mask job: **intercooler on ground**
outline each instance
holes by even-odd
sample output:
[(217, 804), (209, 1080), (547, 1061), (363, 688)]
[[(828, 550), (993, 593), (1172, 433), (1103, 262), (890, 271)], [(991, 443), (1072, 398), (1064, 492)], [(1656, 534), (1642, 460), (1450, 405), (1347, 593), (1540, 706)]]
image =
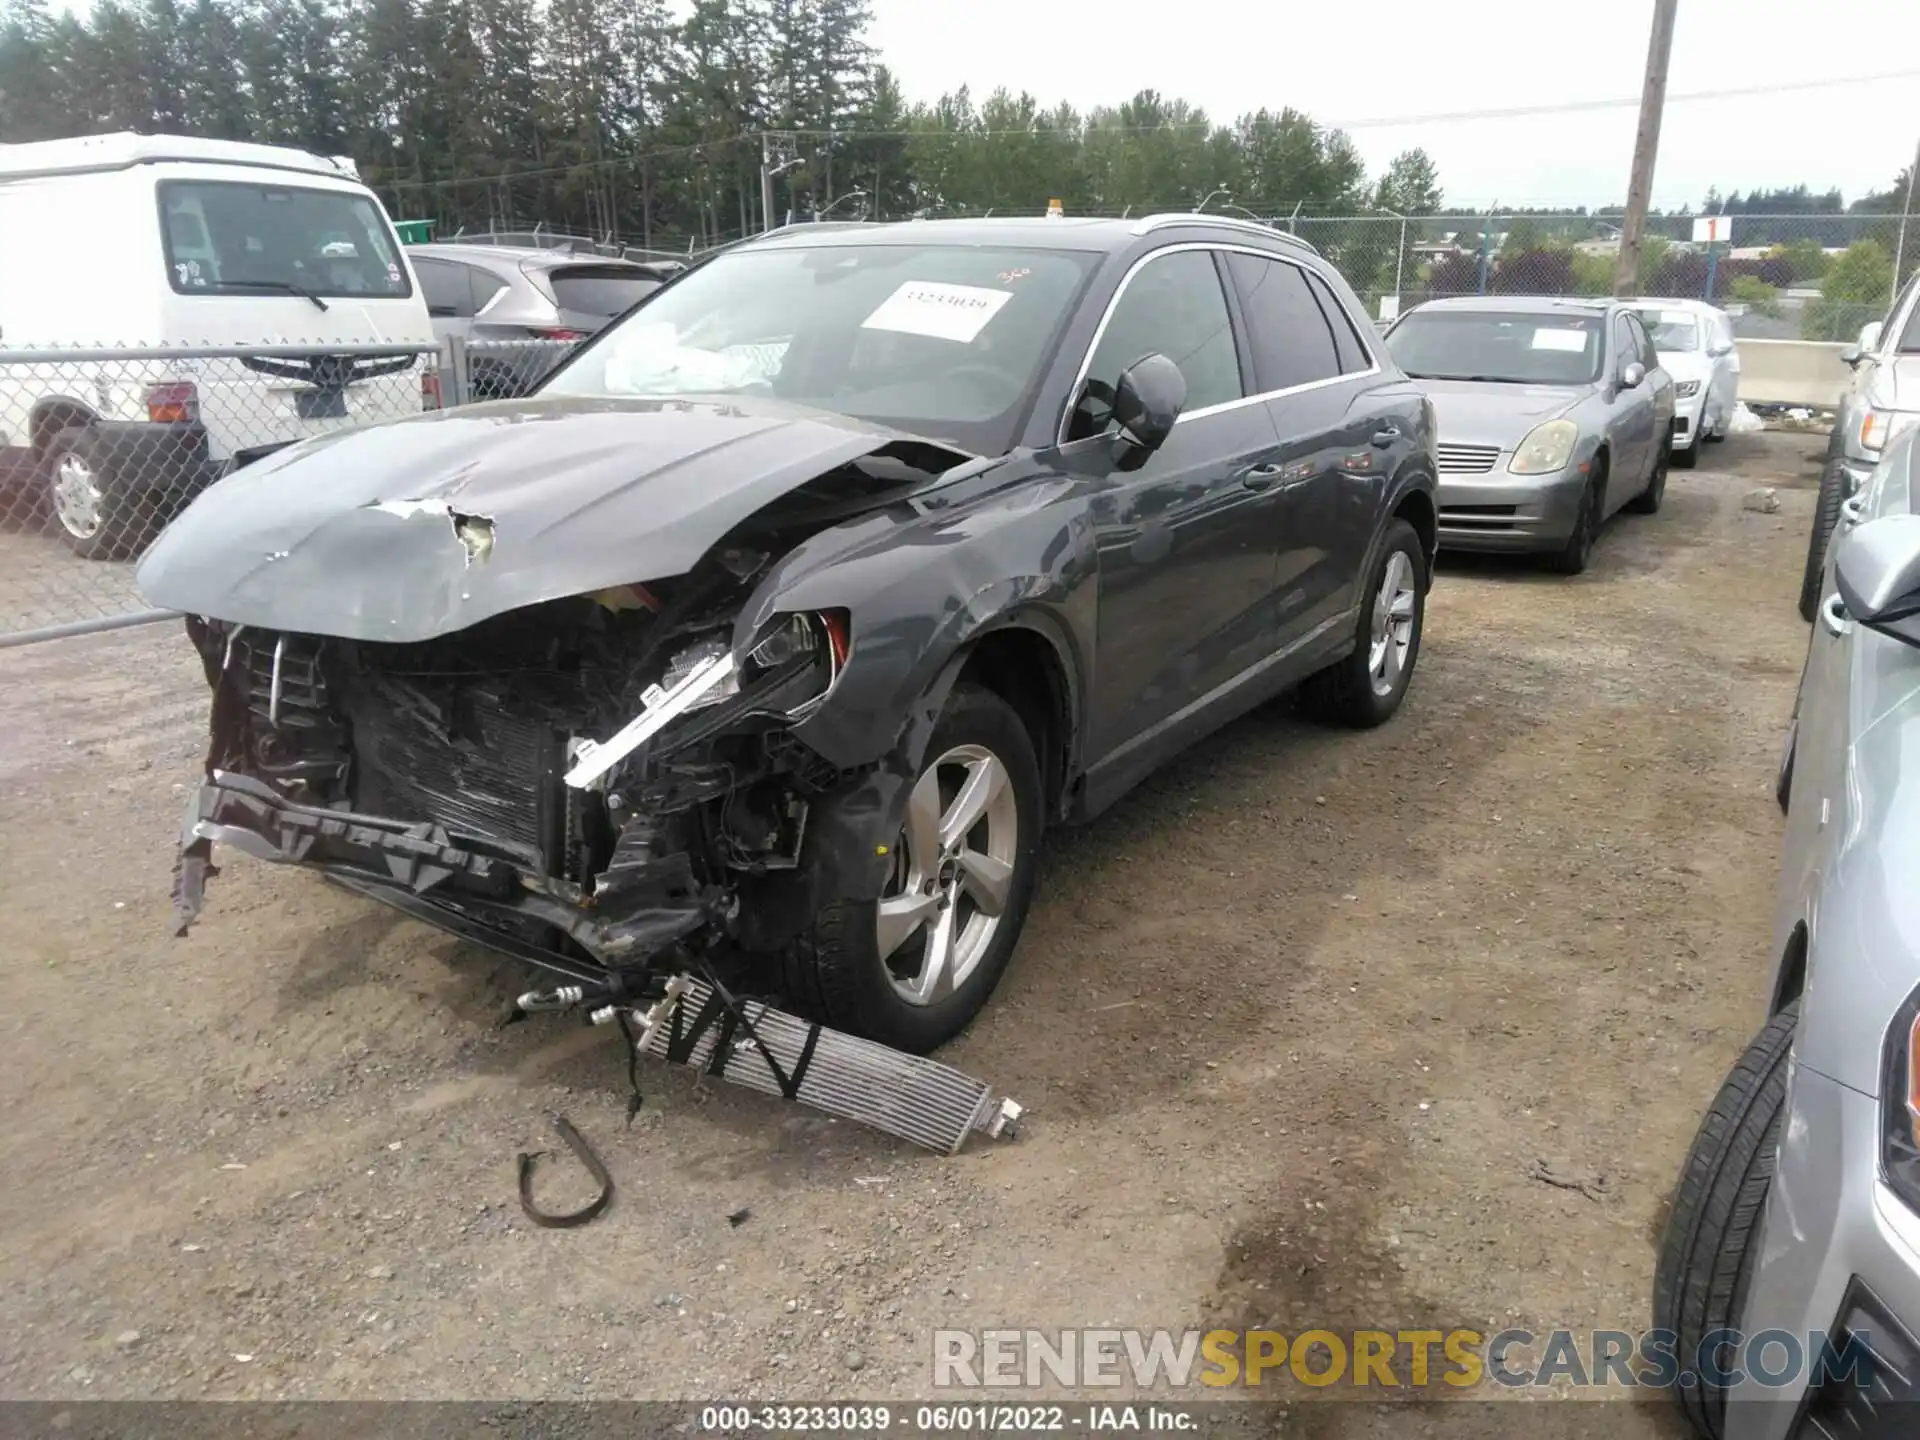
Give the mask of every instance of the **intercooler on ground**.
[(854, 1120), (942, 1154), (956, 1153), (974, 1131), (998, 1138), (1018, 1119), (1022, 1109), (1010, 1099), (997, 1099), (987, 1085), (949, 1066), (823, 1027), (752, 1000), (739, 1001), (736, 1017), (705, 982), (683, 975), (671, 982), (666, 996), (647, 1012), (633, 1012), (641, 1028), (636, 1040), (640, 1053), (689, 1066), (762, 1093), (794, 1099), (838, 1117)]

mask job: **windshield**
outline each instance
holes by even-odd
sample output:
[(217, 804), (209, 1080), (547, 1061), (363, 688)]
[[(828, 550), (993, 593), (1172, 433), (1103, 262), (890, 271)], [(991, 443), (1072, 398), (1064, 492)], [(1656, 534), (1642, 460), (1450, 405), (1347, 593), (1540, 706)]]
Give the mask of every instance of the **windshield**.
[(1896, 349), (1900, 354), (1920, 354), (1920, 300), (1916, 300), (1910, 313)]
[(552, 270), (548, 277), (557, 305), (563, 310), (601, 318), (610, 318), (623, 312), (660, 286), (662, 282), (647, 272), (626, 266), (577, 266)]
[(413, 291), (384, 215), (371, 196), (344, 190), (296, 188), (231, 181), (164, 181), (159, 187), (163, 240), (171, 288), (182, 293), (263, 296), (277, 291), (305, 295), (407, 298)]
[(1386, 344), (1395, 361), (1413, 378), (1475, 380), (1526, 384), (1573, 385), (1593, 383), (1600, 375), (1603, 333), (1599, 317), (1566, 314), (1422, 309), (1409, 312), (1389, 333)]
[(543, 394), (665, 396), (702, 393), (761, 395), (883, 423), (983, 453), (1002, 453), (1009, 447), (1059, 333), (1097, 257), (1075, 252), (913, 244), (827, 244), (815, 247), (741, 251), (716, 257), (659, 292), (556, 373), (540, 389)]
[(1699, 326), (1693, 317), (1682, 312), (1643, 309), (1636, 311), (1648, 330), (1658, 351), (1672, 353), (1692, 352), (1701, 349)]

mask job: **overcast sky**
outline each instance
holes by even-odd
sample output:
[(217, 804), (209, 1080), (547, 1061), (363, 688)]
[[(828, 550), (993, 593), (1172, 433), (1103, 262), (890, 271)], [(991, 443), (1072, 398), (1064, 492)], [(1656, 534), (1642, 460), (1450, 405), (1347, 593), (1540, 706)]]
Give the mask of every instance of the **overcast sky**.
[[(872, 0), (875, 44), (911, 99), (929, 99), (966, 82), (977, 99), (999, 86), (1080, 107), (1116, 103), (1147, 87), (1200, 104), (1218, 121), (1258, 108), (1291, 105), (1350, 132), (1374, 174), (1396, 153), (1418, 144), (1434, 156), (1449, 203), (1551, 206), (1623, 202), (1637, 119), (1634, 106), (1553, 116), (1376, 126), (1361, 121), (1634, 97), (1641, 91), (1653, 0), (1574, 4), (1566, 0), (1309, 0), (1281, 6), (1250, 0)], [(1710, 184), (1724, 192), (1805, 183), (1819, 191), (1837, 185), (1849, 200), (1889, 185), (1920, 145), (1920, 4), (1912, 0), (1823, 0), (1818, 4), (1767, 5), (1756, 0), (1680, 0), (1653, 198), (1660, 205), (1698, 204)], [(1774, 87), (1903, 71), (1906, 78), (1798, 91)], [(1769, 91), (1740, 98), (1682, 102), (1679, 95), (1731, 89)]]

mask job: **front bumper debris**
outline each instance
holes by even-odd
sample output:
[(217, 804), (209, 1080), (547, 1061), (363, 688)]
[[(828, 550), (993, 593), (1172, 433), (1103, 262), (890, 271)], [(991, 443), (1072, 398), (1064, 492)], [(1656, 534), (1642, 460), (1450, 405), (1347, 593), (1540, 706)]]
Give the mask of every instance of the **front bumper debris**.
[[(175, 872), (176, 932), (183, 934), (199, 911), (215, 842), (272, 863), (300, 865), (467, 939), (563, 975), (574, 984), (521, 997), (514, 1015), (590, 1005), (595, 1023), (619, 1023), (640, 1055), (689, 1066), (752, 1090), (801, 1102), (943, 1154), (955, 1154), (972, 1134), (1011, 1135), (1022, 1107), (954, 1068), (800, 1019), (756, 999), (736, 997), (702, 961), (703, 977), (657, 969), (688, 952), (678, 943), (709, 922), (703, 911), (655, 909), (605, 916), (576, 897), (543, 888), (537, 857), (508, 842), (453, 830), (435, 822), (412, 822), (299, 803), (255, 778), (216, 768), (191, 800)], [(518, 940), (477, 918), (491, 915), (556, 925), (606, 965)], [(617, 963), (635, 934), (644, 935), (650, 964), (630, 969)]]
[[(988, 1085), (949, 1066), (821, 1026), (755, 1001), (737, 999), (713, 983), (682, 974), (669, 982), (665, 994), (650, 1009), (626, 1012), (638, 1029), (631, 1031), (637, 1052), (696, 1069), (747, 1088), (801, 1102), (838, 1117), (853, 1120), (939, 1153), (954, 1155), (975, 1132), (998, 1138), (1012, 1135), (1023, 1108), (1010, 1099), (995, 1096)], [(593, 1013), (600, 1024), (620, 1018), (612, 1006)]]
[(713, 917), (703, 902), (683, 906), (591, 905), (576, 887), (542, 874), (539, 854), (525, 846), (427, 821), (408, 821), (297, 802), (256, 778), (216, 768), (191, 799), (174, 875), (176, 934), (184, 934), (200, 912), (215, 842), (266, 861), (312, 869), (412, 913), (572, 978), (595, 972), (577, 957), (489, 934), (473, 917), (542, 924), (557, 929), (605, 967), (614, 968), (669, 949), (705, 927)]

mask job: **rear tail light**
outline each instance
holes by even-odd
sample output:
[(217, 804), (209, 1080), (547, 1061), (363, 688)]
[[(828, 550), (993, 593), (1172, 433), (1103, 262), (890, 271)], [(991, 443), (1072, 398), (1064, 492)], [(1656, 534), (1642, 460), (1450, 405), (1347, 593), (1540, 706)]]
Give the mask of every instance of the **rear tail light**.
[(440, 374), (431, 370), (424, 373), (421, 378), (421, 398), (423, 410), (437, 410), (442, 407), (443, 399)]
[(587, 338), (586, 332), (562, 328), (550, 328), (548, 329), (536, 329), (532, 332), (535, 338), (553, 341), (574, 342)]
[(149, 422), (159, 424), (188, 424), (197, 422), (199, 417), (197, 387), (191, 382), (167, 382), (151, 386), (146, 390), (145, 401)]

